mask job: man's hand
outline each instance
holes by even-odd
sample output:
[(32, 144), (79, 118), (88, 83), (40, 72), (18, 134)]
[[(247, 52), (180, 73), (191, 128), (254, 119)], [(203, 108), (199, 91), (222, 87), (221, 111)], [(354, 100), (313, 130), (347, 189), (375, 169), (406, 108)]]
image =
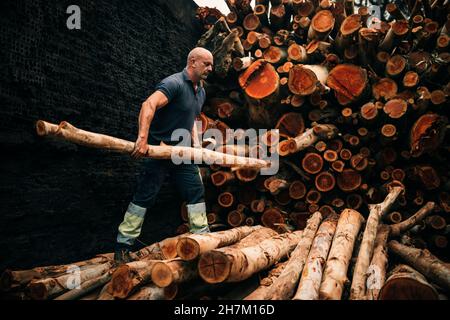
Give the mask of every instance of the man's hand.
[(131, 155), (133, 158), (137, 159), (141, 158), (147, 154), (149, 146), (148, 148), (148, 146), (147, 139), (141, 138), (143, 137), (138, 137), (135, 143), (134, 149)]

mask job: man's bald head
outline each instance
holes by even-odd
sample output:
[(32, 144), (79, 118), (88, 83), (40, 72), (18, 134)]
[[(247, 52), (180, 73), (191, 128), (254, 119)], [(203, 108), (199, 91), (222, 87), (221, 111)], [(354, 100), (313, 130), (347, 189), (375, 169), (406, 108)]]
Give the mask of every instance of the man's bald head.
[(212, 53), (208, 50), (204, 48), (200, 47), (196, 47), (189, 52), (187, 60), (187, 69), (192, 78), (193, 82), (197, 82), (202, 79), (205, 80), (209, 74), (212, 70), (213, 66), (213, 57)]
[(187, 59), (187, 65), (188, 67), (190, 63), (193, 59), (197, 60), (200, 58), (212, 58), (213, 57), (210, 51), (202, 47), (196, 47), (189, 52)]

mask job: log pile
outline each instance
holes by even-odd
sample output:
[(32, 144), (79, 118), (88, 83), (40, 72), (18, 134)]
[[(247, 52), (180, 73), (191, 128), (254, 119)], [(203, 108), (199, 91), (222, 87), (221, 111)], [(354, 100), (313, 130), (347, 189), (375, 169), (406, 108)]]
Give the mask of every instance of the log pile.
[[(448, 48), (450, 32), (449, 1), (408, 0), (403, 8), (390, 3), (381, 17), (371, 16), (367, 7), (357, 7), (353, 1), (259, 0), (253, 8), (248, 0), (225, 1), (232, 12), (225, 16), (210, 8), (199, 8), (198, 17), (206, 31), (198, 43), (213, 52), (216, 68), (205, 84), (207, 100), (201, 116), (202, 132), (213, 127), (223, 132), (227, 129), (279, 129), (260, 135), (257, 146), (235, 146), (240, 135), (217, 142), (220, 152), (229, 153), (224, 165), (203, 165), (201, 171), (206, 190), (208, 218), (213, 233), (206, 235), (188, 235), (186, 206), (179, 208), (184, 223), (178, 229), (179, 235), (136, 252), (136, 261), (120, 267), (113, 265), (110, 254), (74, 264), (81, 269), (81, 289), (67, 289), (66, 266), (41, 267), (30, 270), (4, 272), (1, 281), (2, 288), (17, 296), (36, 299), (162, 299), (203, 298), (241, 286), (250, 293), (244, 299), (437, 299), (450, 292), (450, 274), (448, 245), (450, 201), (449, 148), (447, 131), (450, 59)], [(271, 176), (258, 175), (258, 170), (266, 166), (266, 162), (250, 158), (237, 164), (238, 159), (263, 152), (280, 157), (278, 173)], [(66, 137), (75, 131), (66, 123), (54, 128), (41, 122), (37, 129), (46, 134), (50, 131)], [(115, 151), (127, 152), (133, 147), (121, 140)], [(253, 277), (263, 278), (256, 286), (248, 281)], [(149, 156), (158, 154), (157, 146)]]

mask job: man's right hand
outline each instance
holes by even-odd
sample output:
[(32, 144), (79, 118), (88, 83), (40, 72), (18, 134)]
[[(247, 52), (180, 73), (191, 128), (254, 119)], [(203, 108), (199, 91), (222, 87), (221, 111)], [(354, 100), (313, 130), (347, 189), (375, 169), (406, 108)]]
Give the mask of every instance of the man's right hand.
[(138, 137), (135, 143), (134, 149), (131, 155), (133, 158), (137, 159), (141, 158), (147, 154), (149, 148), (148, 146), (147, 139), (146, 139), (139, 137)]

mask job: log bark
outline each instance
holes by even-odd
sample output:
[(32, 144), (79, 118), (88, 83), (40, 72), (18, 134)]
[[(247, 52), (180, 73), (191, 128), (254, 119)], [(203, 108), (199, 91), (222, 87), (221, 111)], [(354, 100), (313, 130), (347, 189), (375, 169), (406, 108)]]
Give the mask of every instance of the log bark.
[(260, 281), (260, 284), (258, 288), (244, 298), (243, 300), (264, 300), (268, 290), (270, 289), (270, 287), (273, 283), (279, 276), (284, 269), (288, 262), (289, 261), (283, 261), (285, 262), (278, 263), (274, 268), (270, 270), (268, 275)]
[(108, 272), (101, 276), (87, 281), (80, 285), (80, 288), (76, 288), (69, 291), (55, 298), (55, 300), (75, 300), (80, 298), (88, 294), (98, 288), (104, 285), (111, 280), (111, 274)]
[(177, 250), (178, 256), (184, 260), (189, 261), (196, 259), (201, 254), (210, 250), (230, 245), (239, 241), (255, 231), (261, 228), (261, 226), (250, 227), (244, 226), (243, 227), (207, 234), (195, 234), (180, 238), (177, 244)]
[[(146, 156), (155, 159), (171, 159), (172, 155), (176, 156), (181, 160), (188, 161), (201, 160), (209, 164), (213, 163), (228, 167), (252, 168), (257, 169), (267, 167), (271, 164), (267, 161), (251, 158), (240, 157), (221, 153), (206, 149), (200, 149), (187, 147), (171, 146), (149, 146)], [(49, 135), (55, 136), (85, 146), (104, 149), (121, 153), (126, 153), (131, 154), (134, 148), (134, 143), (126, 140), (120, 139), (105, 135), (90, 132), (79, 129), (64, 121), (58, 126), (41, 120), (36, 123), (37, 131), (40, 136)]]
[(432, 212), (435, 207), (435, 203), (433, 202), (429, 202), (426, 204), (419, 210), (413, 215), (407, 219), (399, 223), (395, 224), (389, 226), (390, 230), (390, 236), (392, 237), (396, 237), (400, 236), (400, 235), (413, 227), (419, 222), (423, 220), (428, 214)]
[(319, 291), (324, 267), (336, 229), (339, 216), (336, 214), (331, 214), (322, 222), (315, 237), (307, 260), (300, 279), (299, 285), (293, 299), (296, 300), (315, 300), (319, 299)]
[(135, 293), (126, 300), (173, 300), (176, 296), (178, 292), (178, 287), (175, 283), (167, 287), (161, 288), (153, 284), (149, 284), (139, 289), (136, 293)]
[(347, 276), (347, 272), (358, 232), (364, 219), (359, 212), (352, 209), (345, 209), (340, 215), (333, 240), (323, 274), (323, 279), (319, 291), (319, 298), (323, 300), (340, 300), (344, 288), (344, 284), (348, 281)]
[(372, 258), (376, 235), (381, 218), (385, 215), (400, 194), (404, 190), (400, 187), (393, 187), (382, 203), (369, 205), (369, 210), (370, 210), (363, 236), (363, 239), (359, 251), (357, 260), (355, 265), (350, 293), (350, 300), (359, 300), (364, 299), (366, 292), (366, 284), (368, 267)]
[(109, 271), (112, 267), (112, 263), (107, 263), (96, 265), (82, 269), (77, 273), (74, 272), (54, 278), (48, 278), (31, 281), (27, 287), (30, 297), (35, 300), (44, 300), (53, 298), (69, 290), (74, 289), (71, 287), (77, 285), (77, 281), (79, 278), (79, 285), (87, 281), (100, 276)]
[(379, 300), (438, 300), (438, 294), (434, 287), (428, 283), (427, 279), (421, 274), (409, 266), (405, 265), (399, 265), (392, 270), (391, 274), (384, 285), (379, 295)]
[(409, 265), (424, 275), (429, 280), (447, 290), (450, 290), (450, 270), (449, 266), (430, 253), (428, 250), (424, 249), (423, 250), (410, 247), (403, 245), (396, 241), (394, 239), (388, 243), (388, 249), (400, 257)]
[(7, 292), (13, 289), (26, 286), (29, 283), (34, 279), (42, 279), (50, 277), (57, 277), (66, 274), (68, 269), (72, 266), (83, 267), (96, 265), (105, 263), (113, 260), (113, 253), (99, 255), (91, 259), (73, 263), (72, 264), (51, 266), (39, 267), (27, 270), (21, 270), (15, 271), (7, 269), (3, 273), (0, 279), (0, 290)]
[(301, 237), (302, 231), (294, 231), (296, 232), (282, 234), (263, 241), (254, 246), (248, 247), (242, 249), (230, 248), (222, 248), (209, 251), (201, 255), (198, 266), (200, 275), (204, 281), (210, 283), (233, 282), (238, 282), (246, 279), (254, 274), (271, 266), (281, 259), (285, 257), (294, 249)]
[(268, 291), (265, 299), (272, 300), (282, 300), (291, 299), (295, 293), (301, 274), (309, 253), (314, 238), (322, 220), (322, 214), (319, 212), (315, 212), (310, 218), (307, 223), (307, 225), (300, 240), (291, 255), (288, 263), (278, 278), (274, 282)]
[(381, 289), (385, 282), (386, 278), (386, 271), (388, 264), (387, 245), (387, 241), (389, 236), (390, 228), (387, 226), (382, 224), (378, 226), (377, 234), (375, 239), (374, 250), (373, 255), (369, 266), (367, 272), (367, 288), (366, 295), (365, 299), (370, 300), (377, 300)]

